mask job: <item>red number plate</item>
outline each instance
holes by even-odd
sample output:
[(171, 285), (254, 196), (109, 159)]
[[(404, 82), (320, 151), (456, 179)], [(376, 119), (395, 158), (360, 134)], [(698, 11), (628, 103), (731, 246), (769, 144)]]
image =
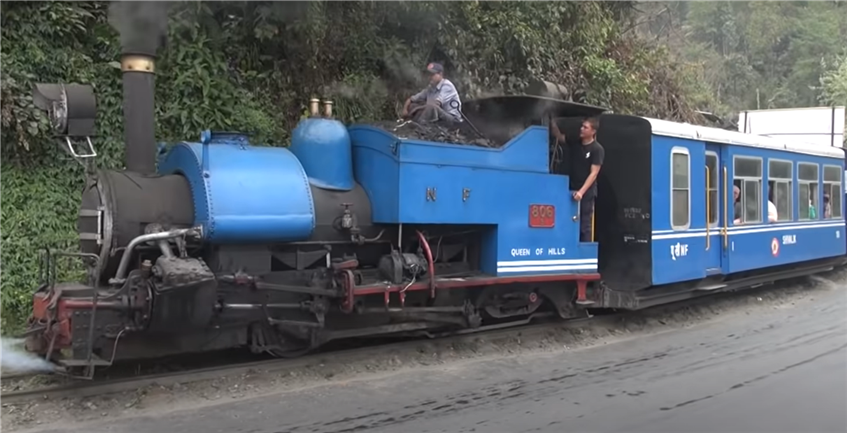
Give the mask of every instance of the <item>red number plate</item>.
[(529, 226), (535, 228), (551, 228), (555, 226), (555, 206), (551, 205), (533, 204), (529, 208)]

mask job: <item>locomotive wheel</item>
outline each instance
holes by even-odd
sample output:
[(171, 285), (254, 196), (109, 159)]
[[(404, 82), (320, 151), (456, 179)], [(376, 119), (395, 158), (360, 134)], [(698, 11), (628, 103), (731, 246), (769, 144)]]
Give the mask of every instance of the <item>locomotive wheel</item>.
[(534, 291), (516, 290), (507, 288), (495, 287), (486, 287), (476, 300), (475, 305), (480, 311), (484, 311), (488, 317), (496, 320), (511, 319), (527, 317), (536, 311), (544, 301)]

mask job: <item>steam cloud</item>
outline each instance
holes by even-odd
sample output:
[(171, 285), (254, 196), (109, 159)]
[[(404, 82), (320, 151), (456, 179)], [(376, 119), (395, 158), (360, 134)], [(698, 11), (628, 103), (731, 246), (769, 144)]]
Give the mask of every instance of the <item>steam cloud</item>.
[(124, 53), (144, 54), (154, 56), (158, 48), (163, 45), (167, 35), (168, 13), (171, 3), (167, 2), (135, 1), (113, 1), (109, 7), (109, 22), (119, 33), (122, 46)]
[(27, 352), (19, 345), (24, 341), (20, 339), (0, 338), (0, 367), (5, 372), (13, 372), (17, 373), (26, 372), (49, 372), (54, 370), (54, 366), (44, 359), (40, 358), (33, 354)]

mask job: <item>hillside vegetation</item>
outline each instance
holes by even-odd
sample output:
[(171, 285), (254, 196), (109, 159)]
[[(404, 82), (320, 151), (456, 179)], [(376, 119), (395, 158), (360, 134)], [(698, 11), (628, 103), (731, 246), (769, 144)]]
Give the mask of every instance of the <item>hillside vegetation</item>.
[(847, 55), (847, 1), (795, 2), (760, 1), (754, 2), (676, 2), (638, 3), (640, 25), (636, 29), (641, 36), (669, 49), (675, 63), (684, 67), (688, 102), (700, 108), (727, 115), (746, 109), (764, 109), (835, 105), (847, 105), (847, 67), (844, 60)]
[[(797, 6), (737, 6), (714, 3), (556, 2), (359, 2), (180, 2), (172, 8), (167, 46), (160, 50), (157, 66), (156, 105), (157, 137), (163, 141), (197, 139), (202, 129), (249, 131), (256, 142), (283, 146), (313, 94), (335, 99), (338, 114), (345, 122), (395, 118), (401, 100), (420, 87), (421, 69), (429, 61), (441, 61), (464, 97), (518, 92), (533, 78), (564, 84), (574, 100), (611, 107), (617, 112), (696, 122), (695, 109), (723, 111), (750, 107), (754, 89), (771, 105), (842, 101), (847, 93), (844, 53), (846, 24), (832, 17), (845, 9), (841, 3), (810, 3)], [(2, 228), (2, 332), (20, 329), (28, 313), (30, 294), (39, 281), (38, 252), (45, 247), (76, 249), (75, 218), (82, 181), (81, 167), (62, 153), (49, 135), (46, 118), (31, 105), (30, 88), (34, 82), (79, 82), (93, 85), (98, 98), (97, 148), (101, 167), (120, 168), (123, 155), (119, 45), (116, 31), (109, 24), (107, 2), (2, 2)], [(791, 20), (781, 21), (782, 9), (768, 15), (779, 23), (760, 22), (755, 8), (792, 8)], [(60, 278), (79, 276), (73, 266), (62, 265)], [(832, 39), (822, 39), (814, 26), (821, 26)]]

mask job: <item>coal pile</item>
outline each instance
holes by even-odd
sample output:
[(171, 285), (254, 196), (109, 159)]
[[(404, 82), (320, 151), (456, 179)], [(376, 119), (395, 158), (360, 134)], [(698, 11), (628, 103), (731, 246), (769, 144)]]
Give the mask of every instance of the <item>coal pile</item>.
[(448, 127), (443, 125), (431, 123), (420, 123), (413, 121), (401, 121), (397, 122), (385, 121), (372, 124), (374, 126), (384, 130), (402, 139), (410, 139), (453, 144), (478, 146), (483, 147), (499, 147), (490, 140), (480, 137), (470, 128), (466, 125)]

